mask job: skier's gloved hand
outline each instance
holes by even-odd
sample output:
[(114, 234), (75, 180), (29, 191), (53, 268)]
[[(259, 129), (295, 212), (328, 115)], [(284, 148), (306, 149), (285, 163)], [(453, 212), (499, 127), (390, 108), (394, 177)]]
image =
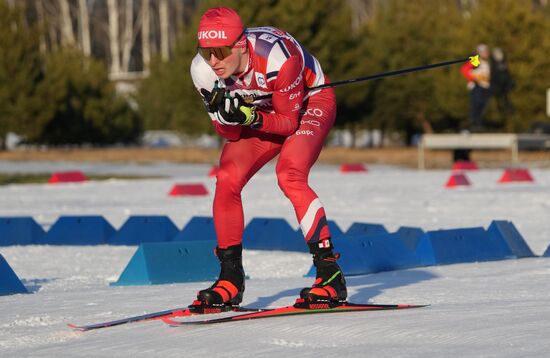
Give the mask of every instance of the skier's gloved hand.
[(208, 112), (211, 113), (216, 113), (224, 98), (225, 90), (224, 88), (219, 87), (219, 83), (216, 79), (214, 87), (211, 92), (201, 87), (200, 91), (203, 97), (203, 101)]
[(219, 106), (217, 116), (220, 123), (228, 125), (237, 125), (250, 126), (256, 128), (261, 124), (261, 116), (256, 111), (256, 107), (247, 103), (240, 94), (236, 94), (233, 96), (227, 91), (222, 102)]

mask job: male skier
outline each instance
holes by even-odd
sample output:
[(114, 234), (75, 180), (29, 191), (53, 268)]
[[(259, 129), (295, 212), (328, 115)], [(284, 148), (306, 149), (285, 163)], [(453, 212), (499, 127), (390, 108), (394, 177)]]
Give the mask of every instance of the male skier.
[[(346, 284), (342, 271), (336, 262), (338, 255), (334, 253), (323, 205), (308, 184), (309, 171), (317, 159), (324, 141), (335, 121), (336, 105), (334, 90), (330, 88), (307, 92), (307, 88), (329, 82), (318, 61), (288, 33), (272, 27), (245, 28), (239, 15), (232, 8), (218, 7), (207, 10), (201, 18), (198, 31), (198, 53), (192, 61), (191, 73), (194, 84), (202, 96), (216, 132), (227, 140), (221, 153), (213, 208), (213, 216), (218, 242), (216, 253), (221, 265), (220, 277), (212, 286), (199, 292), (193, 305), (210, 306), (237, 305), (241, 303), (245, 286), (245, 276), (242, 264), (242, 236), (244, 228), (244, 218), (241, 197), (242, 189), (254, 174), (278, 154), (276, 169), (279, 186), (291, 202), (317, 270), (314, 286), (302, 289), (300, 297), (310, 302), (327, 301), (344, 301), (347, 296)], [(271, 98), (250, 103), (244, 99), (253, 94), (258, 95), (272, 94)]]

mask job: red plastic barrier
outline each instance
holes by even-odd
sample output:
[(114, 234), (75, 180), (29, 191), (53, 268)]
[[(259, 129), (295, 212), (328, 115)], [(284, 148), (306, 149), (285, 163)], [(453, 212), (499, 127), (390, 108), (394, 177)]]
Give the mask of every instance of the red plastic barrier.
[(213, 165), (208, 174), (209, 177), (216, 177), (218, 172), (219, 168), (217, 165)]
[(88, 180), (88, 178), (80, 171), (67, 171), (65, 172), (54, 172), (51, 176), (48, 182), (51, 184), (59, 183), (74, 182), (82, 182)]
[(471, 161), (457, 161), (453, 164), (452, 169), (453, 171), (472, 170), (478, 170), (479, 168), (475, 162)]
[(169, 193), (170, 196), (201, 196), (208, 195), (208, 191), (206, 187), (202, 184), (175, 184)]
[(498, 181), (499, 183), (522, 182), (533, 182), (534, 180), (530, 173), (527, 169), (515, 168), (507, 168), (503, 173), (501, 177)]
[(341, 165), (340, 170), (340, 172), (346, 173), (355, 172), (367, 172), (367, 168), (364, 165), (360, 163), (356, 163), (354, 164), (345, 164)]
[(464, 173), (456, 172), (458, 173), (453, 173), (448, 180), (445, 186), (448, 188), (450, 188), (458, 186), (469, 186), (470, 182), (466, 175)]

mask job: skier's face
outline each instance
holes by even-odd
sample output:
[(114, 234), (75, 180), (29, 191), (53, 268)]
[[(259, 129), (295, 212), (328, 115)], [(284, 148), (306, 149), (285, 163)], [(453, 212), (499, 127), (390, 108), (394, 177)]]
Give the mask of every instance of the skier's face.
[(219, 78), (226, 79), (232, 75), (242, 72), (246, 67), (248, 56), (246, 44), (246, 37), (244, 37), (245, 31), (243, 30), (242, 32), (235, 40), (232, 44), (226, 46), (212, 47), (198, 47), (198, 53), (204, 58), (214, 71)]
[(246, 67), (247, 62), (248, 58), (248, 54), (245, 48), (232, 48), (229, 55), (222, 59), (217, 58), (215, 53), (210, 53), (210, 56), (207, 62), (214, 71), (219, 78), (226, 79), (233, 75), (238, 73), (243, 72)]

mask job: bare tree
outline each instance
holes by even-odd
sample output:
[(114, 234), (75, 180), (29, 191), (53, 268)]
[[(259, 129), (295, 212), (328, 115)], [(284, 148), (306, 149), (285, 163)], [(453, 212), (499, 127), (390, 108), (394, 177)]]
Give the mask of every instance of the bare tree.
[(170, 35), (170, 48), (174, 48), (176, 45), (178, 34), (184, 30), (185, 26), (185, 14), (186, 8), (185, 1), (175, 1), (173, 5), (173, 10), (171, 11), (172, 15), (170, 27), (171, 30)]
[(169, 60), (169, 24), (168, 9), (169, 7), (168, 0), (160, 0), (159, 7), (159, 16), (160, 28), (161, 56), (164, 61)]
[(183, 30), (184, 24), (185, 5), (184, 1), (176, 1), (174, 7), (175, 5), (175, 19), (173, 29), (174, 27), (174, 31), (177, 35), (178, 32)]
[[(141, 64), (144, 71), (148, 70), (152, 55), (157, 53), (165, 60), (169, 60), (171, 51), (176, 44), (177, 34), (183, 31), (192, 11), (199, 2), (199, 0), (36, 0), (0, 0), (5, 2), (11, 7), (23, 7), (26, 14), (25, 18), (29, 25), (33, 22), (39, 22), (45, 30), (40, 35), (40, 49), (43, 54), (62, 46), (78, 46), (85, 56), (95, 56), (105, 60), (108, 64), (111, 74), (115, 76), (134, 70)], [(376, 0), (346, 0), (360, 4)], [(137, 35), (141, 36), (140, 42), (136, 43)]]
[(59, 31), (60, 24), (59, 13), (58, 2), (54, 0), (41, 0), (41, 7), (44, 11), (44, 20), (47, 26), (48, 35), (47, 39), (51, 49), (56, 49), (60, 43), (59, 36)]
[(72, 45), (75, 43), (75, 39), (73, 30), (72, 25), (72, 20), (71, 16), (70, 7), (68, 0), (59, 0), (59, 4), (61, 9), (61, 25), (62, 41), (63, 45)]
[(356, 31), (360, 26), (371, 18), (374, 14), (376, 7), (376, 0), (347, 0), (348, 6), (352, 9), (351, 28)]
[[(43, 1), (41, 0), (35, 0), (35, 6), (37, 17), (37, 21), (41, 24), (45, 24), (45, 17), (44, 12)], [(40, 32), (39, 41), (39, 45), (40, 51), (42, 54), (46, 53), (47, 49), (47, 44), (45, 36), (42, 32)]]
[(108, 8), (109, 30), (109, 35), (111, 62), (110, 70), (111, 74), (116, 75), (120, 73), (121, 66), (120, 65), (120, 58), (119, 41), (118, 37), (119, 33), (119, 28), (118, 24), (119, 16), (117, 2), (117, 0), (108, 0)]
[(151, 56), (150, 49), (150, 4), (149, 0), (142, 0), (142, 7), (141, 11), (142, 23), (142, 31), (141, 35), (142, 43), (142, 54), (143, 68), (145, 71), (148, 70), (149, 65)]
[(84, 55), (89, 56), (91, 55), (91, 44), (90, 35), (89, 18), (87, 4), (87, 0), (79, 0), (79, 13), (80, 37), (81, 47)]
[(133, 0), (125, 0), (125, 7), (124, 11), (125, 23), (123, 36), (122, 43), (122, 69), (124, 72), (128, 72), (129, 68), (131, 52), (133, 41)]

